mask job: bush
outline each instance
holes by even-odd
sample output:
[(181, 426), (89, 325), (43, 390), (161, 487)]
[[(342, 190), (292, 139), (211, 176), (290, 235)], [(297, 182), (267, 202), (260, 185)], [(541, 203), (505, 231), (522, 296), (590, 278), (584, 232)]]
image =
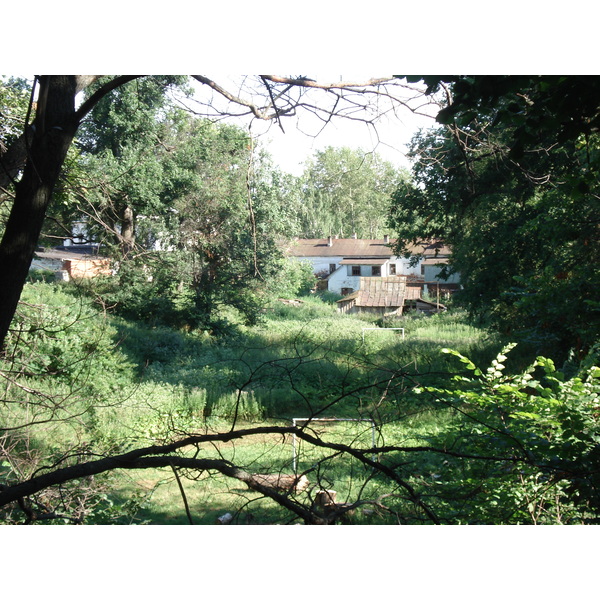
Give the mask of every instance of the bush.
[[(433, 396), (438, 403), (452, 408), (464, 416), (451, 434), (452, 446), (467, 458), (459, 461), (448, 457), (448, 488), (460, 489), (459, 495), (464, 498), (469, 489), (476, 489), (469, 502), (470, 519), (495, 523), (600, 523), (600, 396), (600, 368), (594, 364), (584, 365), (576, 377), (567, 380), (550, 359), (540, 357), (524, 372), (514, 375), (505, 374), (505, 363), (515, 344), (509, 344), (492, 362), (485, 372), (467, 358), (454, 350), (444, 349), (445, 353), (455, 358), (467, 373), (453, 377), (454, 386), (446, 388), (422, 388), (422, 392)], [(437, 442), (448, 445), (447, 437)], [(496, 457), (492, 462), (486, 457)]]

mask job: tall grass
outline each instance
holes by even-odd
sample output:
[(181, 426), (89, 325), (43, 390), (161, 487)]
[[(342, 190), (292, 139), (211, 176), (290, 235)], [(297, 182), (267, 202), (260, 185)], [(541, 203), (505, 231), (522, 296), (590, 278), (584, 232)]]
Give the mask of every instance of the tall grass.
[[(275, 303), (265, 312), (263, 322), (252, 327), (237, 325), (227, 336), (216, 338), (201, 332), (186, 333), (165, 327), (152, 327), (101, 313), (87, 301), (68, 299), (57, 284), (36, 283), (26, 287), (26, 296), (32, 304), (57, 308), (52, 313), (55, 328), (31, 331), (25, 339), (38, 355), (35, 375), (25, 381), (29, 387), (55, 394), (59, 391), (69, 400), (65, 419), (33, 436), (46, 448), (54, 447), (57, 455), (68, 446), (81, 446), (99, 454), (161, 442), (188, 431), (230, 429), (234, 418), (241, 424), (271, 421), (289, 423), (293, 417), (375, 418), (378, 428), (378, 443), (407, 440), (418, 444), (425, 434), (446, 426), (443, 415), (414, 400), (412, 386), (445, 377), (452, 371), (440, 349), (446, 345), (470, 355), (494, 353), (499, 342), (483, 330), (469, 324), (464, 315), (448, 313), (426, 318), (406, 317), (384, 324), (405, 329), (405, 338), (395, 332), (382, 330), (363, 337), (363, 328), (377, 325), (376, 319), (338, 314), (334, 305), (314, 296), (296, 306)], [(362, 493), (376, 493), (380, 482), (356, 463), (311, 450), (304, 444), (298, 457), (300, 470), (309, 470), (321, 485), (335, 486), (343, 499), (350, 499), (362, 485)], [(254, 492), (239, 496), (239, 484), (204, 476), (192, 493), (202, 522), (210, 522), (218, 511), (234, 506), (241, 511), (249, 503), (264, 522), (281, 517), (280, 509), (266, 500), (254, 501)], [(246, 441), (202, 450), (229, 459), (256, 471), (291, 469), (291, 440), (250, 438)], [(134, 481), (153, 497), (151, 506), (141, 512), (154, 522), (169, 522), (169, 513), (181, 513), (173, 478), (164, 473), (129, 475), (119, 483), (130, 493)], [(370, 443), (370, 426), (360, 432), (348, 423), (329, 426), (323, 435), (368, 447)], [(5, 400), (14, 401), (23, 389), (15, 388), (5, 391)]]

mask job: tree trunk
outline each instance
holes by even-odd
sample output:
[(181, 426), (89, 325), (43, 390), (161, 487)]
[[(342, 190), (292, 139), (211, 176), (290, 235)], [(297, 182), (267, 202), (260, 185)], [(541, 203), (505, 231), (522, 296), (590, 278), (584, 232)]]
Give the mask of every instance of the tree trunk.
[(134, 224), (134, 216), (133, 211), (130, 206), (125, 206), (121, 215), (121, 247), (123, 256), (126, 256), (133, 250), (135, 241)]
[(0, 349), (4, 347), (5, 340), (21, 294), (38, 241), (55, 184), (78, 125), (75, 115), (75, 97), (77, 89), (77, 76), (41, 76), (38, 103), (33, 133), (22, 178), (15, 186), (15, 197), (0, 246)]

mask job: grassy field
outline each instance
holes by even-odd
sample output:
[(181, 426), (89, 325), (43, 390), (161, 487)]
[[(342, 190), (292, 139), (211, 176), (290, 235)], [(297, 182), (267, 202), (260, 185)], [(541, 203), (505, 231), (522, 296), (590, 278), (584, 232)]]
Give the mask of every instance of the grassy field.
[[(238, 322), (228, 336), (217, 338), (202, 332), (185, 334), (166, 328), (151, 328), (132, 322), (101, 315), (87, 303), (49, 284), (33, 284), (25, 290), (29, 316), (54, 320), (53, 334), (22, 333), (21, 342), (27, 353), (14, 361), (28, 361), (28, 369), (38, 372), (30, 379), (42, 393), (60, 397), (61, 411), (77, 417), (48, 422), (19, 442), (39, 456), (63, 453), (66, 446), (87, 447), (97, 454), (112, 453), (169, 441), (191, 432), (225, 431), (259, 424), (290, 425), (295, 418), (355, 419), (340, 422), (314, 421), (307, 427), (325, 440), (367, 449), (388, 444), (422, 445), (451, 424), (451, 417), (412, 391), (415, 386), (446, 381), (455, 367), (440, 351), (446, 345), (483, 361), (500, 349), (500, 341), (471, 325), (460, 312), (427, 317), (405, 317), (385, 326), (405, 328), (404, 336), (395, 331), (362, 331), (379, 325), (375, 319), (337, 314), (335, 306), (316, 297), (304, 299), (299, 306), (276, 303), (266, 310), (261, 324), (249, 328)], [(231, 512), (238, 523), (272, 523), (290, 520), (281, 507), (238, 482), (213, 473), (187, 474), (177, 479), (172, 469), (117, 472), (96, 479), (107, 491), (87, 519), (92, 522), (145, 523), (189, 523), (184, 506), (187, 501), (193, 523), (213, 524), (220, 515)], [(290, 436), (262, 435), (226, 443), (205, 445), (198, 450), (202, 456), (226, 459), (252, 473), (292, 473), (295, 459), (298, 473), (306, 473), (313, 486), (297, 497), (299, 501), (312, 498), (317, 488), (335, 489), (341, 502), (378, 498), (390, 492), (389, 483), (355, 460), (297, 441), (296, 450)], [(395, 517), (368, 503), (352, 517), (356, 523), (393, 522)], [(13, 426), (30, 417), (31, 407), (11, 410), (5, 417)], [(439, 467), (419, 457), (419, 478)], [(400, 493), (396, 502), (403, 507), (408, 502)], [(37, 406), (41, 414), (53, 409), (49, 406)], [(224, 315), (235, 323), (235, 313)], [(36, 364), (32, 356), (42, 356)]]
[[(314, 415), (321, 418), (372, 419), (376, 422), (375, 444), (423, 444), (446, 428), (445, 418), (439, 409), (413, 397), (410, 390), (416, 385), (445, 381), (453, 368), (439, 351), (446, 345), (471, 355), (492, 356), (501, 345), (484, 331), (466, 323), (463, 315), (444, 315), (426, 318), (407, 318), (392, 325), (405, 328), (405, 337), (395, 331), (368, 331), (363, 340), (363, 328), (376, 326), (375, 320), (339, 315), (332, 306), (317, 299), (308, 299), (300, 306), (277, 305), (267, 312), (263, 323), (253, 328), (240, 327), (235, 338), (218, 343), (206, 338), (162, 338), (162, 344), (140, 344), (138, 339), (124, 338), (123, 348), (145, 366), (141, 373), (142, 386), (158, 386), (152, 409), (170, 417), (155, 439), (163, 439), (171, 428), (186, 431), (196, 428), (216, 431), (229, 429), (236, 405), (239, 428), (261, 423), (290, 425), (292, 419)], [(225, 478), (205, 474), (197, 481), (185, 481), (184, 491), (194, 522), (210, 524), (225, 513), (231, 513), (239, 523), (273, 523), (290, 518), (272, 501)], [(296, 461), (298, 472), (308, 472), (309, 479), (319, 481), (315, 488), (336, 489), (339, 501), (351, 502), (359, 498), (375, 498), (387, 492), (386, 484), (347, 457), (336, 457), (297, 442)], [(146, 499), (134, 518), (154, 523), (187, 523), (180, 487), (171, 472), (156, 473), (153, 478), (146, 472), (136, 477), (127, 474), (126, 494)], [(294, 441), (277, 435), (269, 438), (252, 438), (202, 450), (205, 456), (220, 456), (256, 473), (273, 472), (293, 473)], [(324, 439), (370, 448), (372, 443), (371, 421), (311, 422)], [(393, 522), (393, 518), (367, 506), (352, 517), (356, 523)], [(166, 386), (170, 386), (171, 398), (159, 399)], [(147, 428), (158, 427), (151, 411)], [(298, 499), (313, 498), (311, 489)], [(402, 373), (389, 385), (390, 376)]]

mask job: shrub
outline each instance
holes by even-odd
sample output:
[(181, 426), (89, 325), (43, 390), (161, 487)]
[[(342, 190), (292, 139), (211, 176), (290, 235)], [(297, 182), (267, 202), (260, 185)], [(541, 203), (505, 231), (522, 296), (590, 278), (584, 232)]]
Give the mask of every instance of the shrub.
[(462, 486), (462, 498), (474, 484), (479, 488), (470, 501), (471, 518), (485, 522), (534, 523), (569, 523), (598, 522), (600, 518), (600, 445), (600, 368), (594, 364), (584, 365), (576, 377), (567, 380), (550, 359), (538, 357), (532, 365), (522, 373), (510, 375), (505, 372), (508, 354), (516, 346), (510, 343), (492, 362), (487, 370), (480, 369), (468, 358), (453, 350), (445, 349), (445, 353), (458, 360), (467, 373), (454, 376), (454, 386), (442, 389), (429, 387), (421, 390), (434, 396), (437, 402), (456, 409), (463, 417), (453, 435), (453, 447), (469, 458), (461, 461), (460, 467), (453, 461), (450, 487)]

